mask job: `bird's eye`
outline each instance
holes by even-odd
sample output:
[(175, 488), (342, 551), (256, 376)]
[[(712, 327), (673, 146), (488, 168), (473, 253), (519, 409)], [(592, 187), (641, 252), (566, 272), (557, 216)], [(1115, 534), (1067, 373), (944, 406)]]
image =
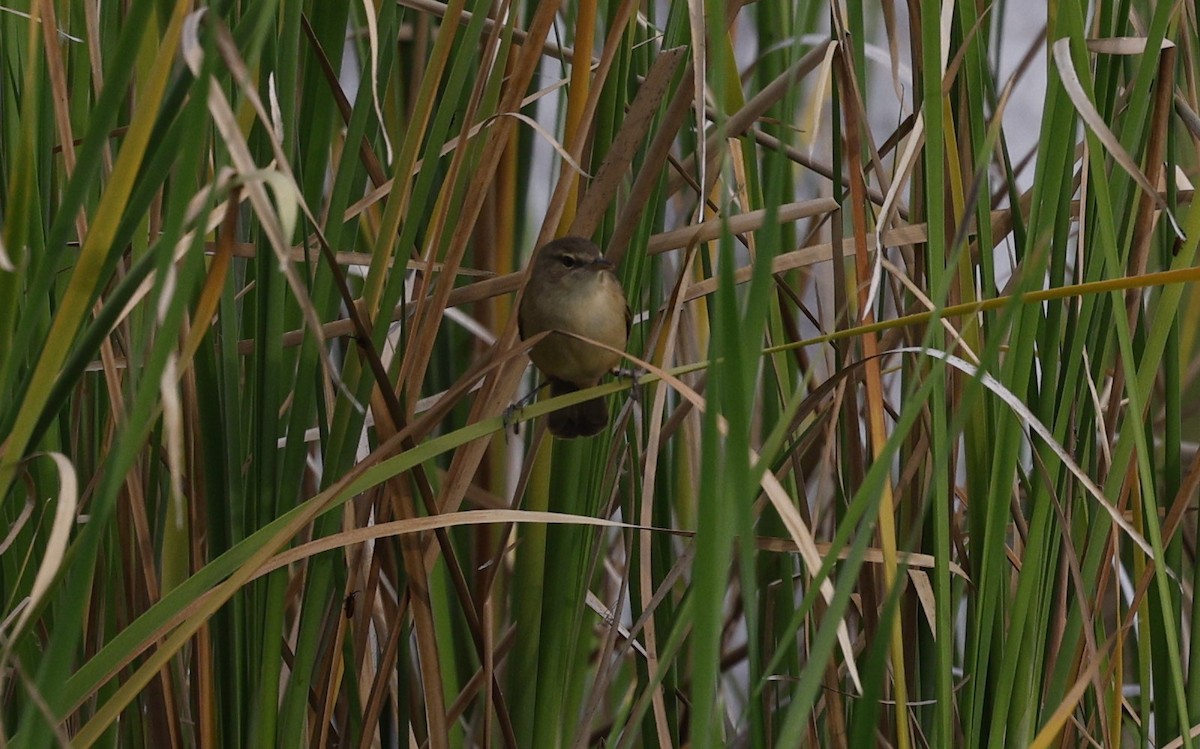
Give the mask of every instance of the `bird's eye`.
[(564, 267), (568, 268), (572, 268), (576, 265), (576, 261), (574, 257), (567, 255), (565, 255), (560, 258), (560, 260)]

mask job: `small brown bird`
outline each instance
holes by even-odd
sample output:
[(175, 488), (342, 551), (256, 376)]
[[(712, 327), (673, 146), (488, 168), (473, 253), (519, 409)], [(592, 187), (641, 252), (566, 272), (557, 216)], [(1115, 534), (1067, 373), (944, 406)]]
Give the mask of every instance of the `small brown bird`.
[[(544, 331), (563, 331), (582, 336), (624, 351), (627, 342), (631, 319), (626, 299), (619, 281), (612, 271), (612, 263), (605, 259), (596, 245), (583, 237), (563, 237), (547, 243), (535, 253), (529, 279), (518, 313), (520, 334), (524, 340)], [(617, 354), (579, 339), (553, 332), (531, 348), (530, 358), (549, 381), (552, 397), (595, 386), (621, 360)], [(551, 413), (548, 426), (551, 433), (560, 438), (591, 436), (601, 431), (608, 422), (608, 410), (601, 396)]]

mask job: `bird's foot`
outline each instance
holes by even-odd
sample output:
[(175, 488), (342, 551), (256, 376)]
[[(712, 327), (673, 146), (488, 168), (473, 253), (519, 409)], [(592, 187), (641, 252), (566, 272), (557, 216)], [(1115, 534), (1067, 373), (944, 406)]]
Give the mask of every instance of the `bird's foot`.
[(640, 404), (642, 398), (641, 389), (641, 385), (638, 378), (643, 373), (633, 368), (618, 368), (613, 370), (612, 374), (620, 381), (628, 380), (630, 384), (630, 397), (636, 403)]
[(502, 421), (506, 435), (510, 426), (514, 435), (520, 434), (520, 425), (519, 416), (521, 411), (534, 400), (538, 393), (547, 386), (550, 382), (545, 382), (540, 385), (515, 402), (506, 407), (502, 415)]
[(511, 429), (514, 436), (518, 435), (520, 431), (519, 413), (523, 408), (523, 404), (517, 403), (513, 403), (506, 407), (502, 414), (502, 422), (505, 435)]

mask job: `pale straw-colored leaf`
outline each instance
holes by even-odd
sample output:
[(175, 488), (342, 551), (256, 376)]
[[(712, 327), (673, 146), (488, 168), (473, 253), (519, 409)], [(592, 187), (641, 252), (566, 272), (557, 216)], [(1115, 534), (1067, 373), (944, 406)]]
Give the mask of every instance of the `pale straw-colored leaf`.
[(0, 663), (6, 662), (10, 645), (23, 630), (32, 615), (48, 592), (64, 561), (72, 528), (75, 524), (78, 501), (78, 484), (74, 466), (66, 456), (60, 453), (53, 452), (43, 454), (53, 461), (59, 477), (59, 489), (53, 518), (37, 572), (30, 590), (27, 603), (11, 629), (4, 634), (6, 644), (4, 657), (0, 658)]
[(1183, 237), (1183, 232), (1169, 207), (1159, 194), (1156, 187), (1152, 184), (1104, 121), (1085, 91), (1071, 57), (1069, 38), (1061, 38), (1053, 44), (1053, 56), (1064, 88), (1080, 116), (1114, 160), (1154, 201), (1170, 222), (1176, 236)]

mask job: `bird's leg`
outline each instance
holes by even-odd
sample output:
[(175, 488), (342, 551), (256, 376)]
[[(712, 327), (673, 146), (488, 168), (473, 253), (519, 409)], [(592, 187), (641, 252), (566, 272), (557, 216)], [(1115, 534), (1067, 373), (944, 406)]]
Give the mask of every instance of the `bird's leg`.
[(630, 396), (633, 401), (640, 404), (641, 400), (641, 386), (638, 379), (640, 372), (634, 368), (615, 368), (612, 372), (613, 376), (619, 381), (626, 380), (630, 381)]
[(511, 404), (504, 410), (502, 419), (506, 433), (511, 425), (514, 435), (519, 433), (519, 425), (514, 419), (518, 412), (533, 401), (537, 394), (543, 389), (550, 384), (548, 380), (538, 386), (514, 403)]

